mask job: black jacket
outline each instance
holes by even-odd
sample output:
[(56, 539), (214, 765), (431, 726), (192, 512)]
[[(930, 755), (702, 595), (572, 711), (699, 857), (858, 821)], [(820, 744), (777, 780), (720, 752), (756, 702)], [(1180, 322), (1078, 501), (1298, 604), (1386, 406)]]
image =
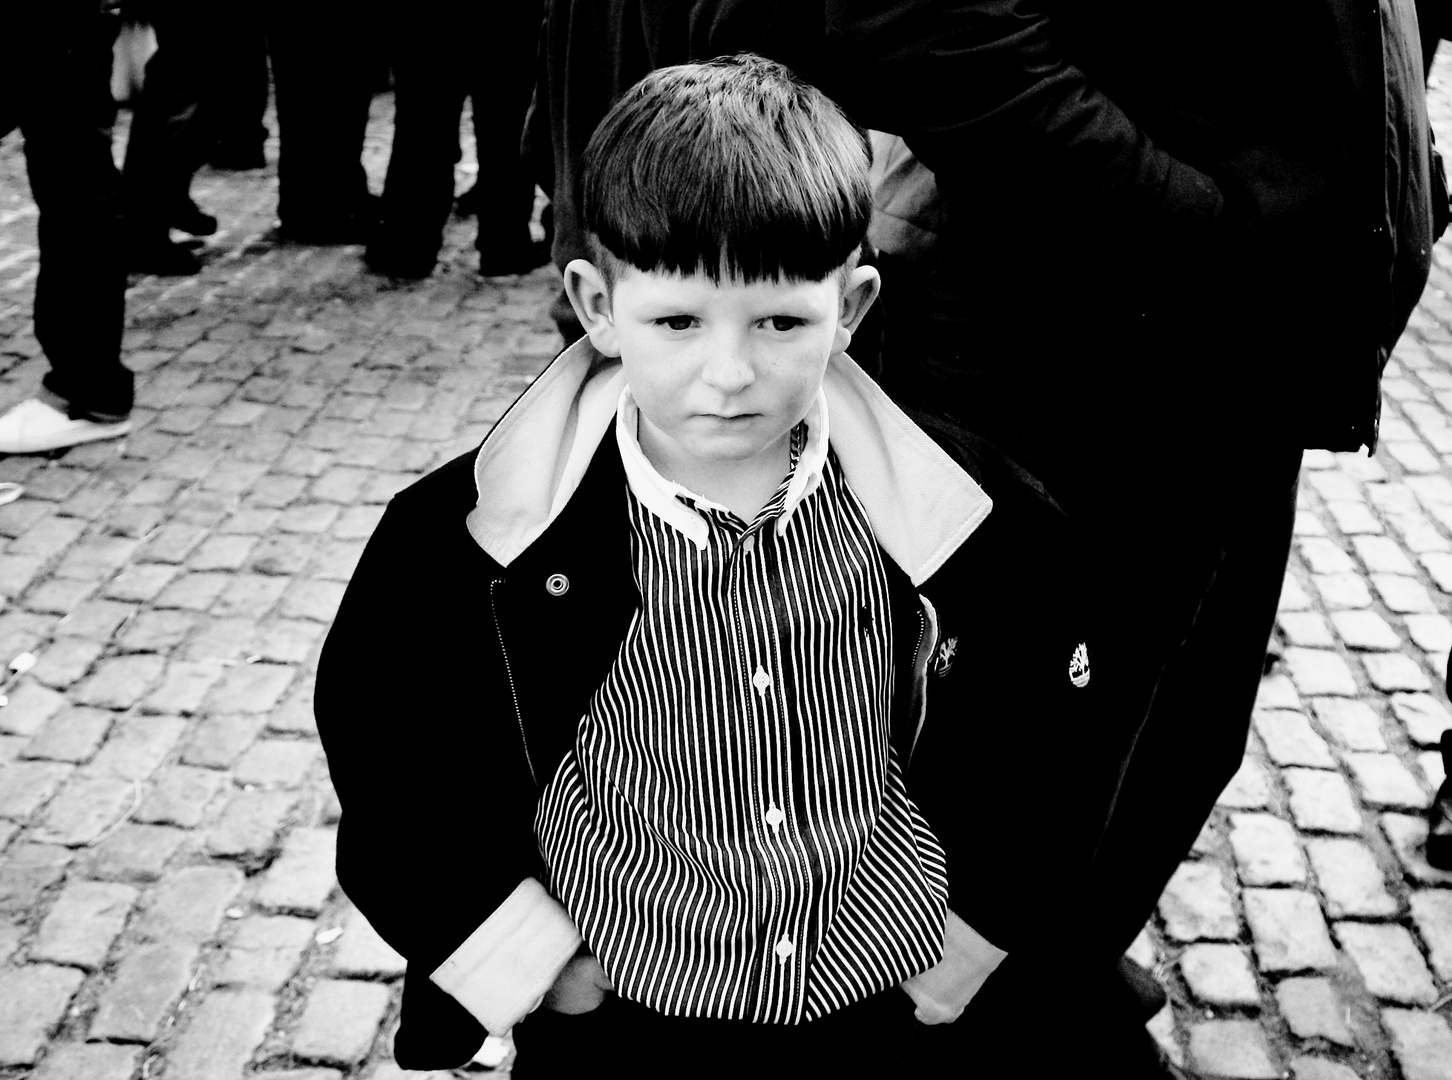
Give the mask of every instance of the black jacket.
[[(457, 1066), (478, 1048), (484, 1029), (427, 978), (527, 875), (544, 879), (532, 827), (537, 798), (573, 741), (577, 721), (610, 665), (637, 604), (622, 499), (625, 479), (613, 439), (605, 439), (561, 512), (505, 566), (483, 550), (469, 517), (480, 501), (474, 453), (457, 459), (394, 498), (364, 553), (323, 648), (316, 687), (317, 724), (341, 806), (337, 867), (340, 884), (382, 936), (409, 960), (396, 1060), (406, 1069)], [(992, 943), (1011, 952), (1031, 948), (1036, 928), (1083, 867), (1101, 824), (1123, 739), (1096, 719), (1091, 634), (1079, 605), (1077, 554), (1063, 516), (1035, 482), (986, 443), (937, 423), (933, 433), (993, 498), (993, 509), (928, 578), (915, 585), (891, 557), (887, 561), (897, 642), (893, 740), (907, 766), (907, 788), (942, 842), (948, 858), (951, 909)], [(921, 593), (938, 612), (940, 641), (957, 647), (932, 650), (921, 734), (914, 666), (923, 656)], [(1071, 657), (1085, 643), (1091, 667), (1073, 672), (1071, 678)], [(556, 596), (544, 584), (559, 573), (569, 589)]]

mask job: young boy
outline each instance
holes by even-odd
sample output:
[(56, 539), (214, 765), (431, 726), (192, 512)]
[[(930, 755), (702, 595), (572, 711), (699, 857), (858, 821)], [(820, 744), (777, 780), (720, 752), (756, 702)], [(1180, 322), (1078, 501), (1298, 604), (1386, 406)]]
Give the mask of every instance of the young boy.
[(346, 893), (409, 963), (395, 1057), (404, 1068), (446, 1068), (468, 1060), (488, 1033), (514, 1028), (519, 1078), (607, 1071), (679, 1076), (858, 1067), (868, 1036), (878, 1064), (907, 1055), (920, 1074), (947, 1049), (981, 1063), (1012, 1020), (1035, 1024), (1004, 951), (1032, 954), (1102, 821), (1087, 634), (1071, 604), (1078, 578), (1057, 511), (1028, 479), (972, 437), (942, 429), (950, 456), (854, 365), (845, 352), (880, 283), (858, 260), (871, 209), (866, 138), (823, 96), (768, 60), (746, 56), (655, 71), (615, 104), (586, 154), (580, 200), (595, 257), (570, 263), (565, 285), (587, 337), (560, 355), (471, 452), (394, 499), (358, 566), (320, 660), (317, 722), (342, 806), (337, 871)]

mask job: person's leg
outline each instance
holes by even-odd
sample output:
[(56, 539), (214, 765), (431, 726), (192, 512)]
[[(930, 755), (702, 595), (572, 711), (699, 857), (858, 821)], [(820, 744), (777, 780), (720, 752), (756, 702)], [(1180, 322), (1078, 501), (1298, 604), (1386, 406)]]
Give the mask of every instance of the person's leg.
[(269, 133), (263, 121), (269, 97), (269, 78), (266, 39), (259, 11), (248, 5), (229, 7), (228, 25), (218, 34), (212, 56), (217, 76), (214, 87), (215, 103), (214, 125), (216, 141), (207, 160), (215, 169), (247, 170), (265, 167), (264, 145)]
[(1118, 580), (1134, 579), (1114, 622), (1122, 627), (1138, 620), (1149, 605), (1132, 602), (1152, 591), (1189, 598), (1200, 592), (1197, 608), (1179, 631), (1162, 621), (1159, 628), (1171, 650), (1155, 684), (1151, 703), (1122, 775), (1119, 792), (1091, 871), (1088, 920), (1107, 960), (1122, 954), (1152, 913), (1163, 887), (1189, 850), (1218, 797), (1241, 763), (1289, 552), (1301, 451), (1279, 446), (1238, 462), (1229, 456), (1181, 476), (1185, 497), (1203, 504), (1204, 512), (1181, 520), (1216, 537), (1215, 566), (1202, 591), (1196, 584), (1200, 561), (1193, 553), (1204, 537), (1162, 538), (1161, 558), (1138, 567), (1120, 562)]
[(121, 254), (120, 181), (111, 157), (110, 129), (115, 109), (109, 93), (111, 46), (116, 24), (94, 11), (68, 19), (33, 18), (20, 35), (27, 55), (7, 70), (9, 90), (24, 86), (15, 115), (22, 133), (32, 194), (39, 209), (40, 269), (36, 284), (34, 330), (50, 364), (40, 398), (19, 402), (0, 417), (0, 453), (38, 452), (126, 433), (132, 401), (132, 374), (119, 362), (126, 280)]
[(395, 28), (391, 43), (395, 107), (394, 135), (382, 201), (382, 223), (365, 256), (372, 269), (405, 277), (425, 277), (434, 267), (453, 202), (455, 165), (459, 152), (459, 125), (470, 57), (460, 43), (475, 44), (475, 38), (450, 9), (428, 3), (415, 19)]
[(67, 43), (41, 76), (45, 82), (33, 88), (32, 105), (21, 124), (31, 190), (40, 212), (39, 229), (40, 265), (35, 298), (35, 332), (52, 368), (44, 381), (46, 389), (66, 403), (70, 417), (109, 422), (124, 420), (133, 405), (133, 376), (119, 360), (124, 314), (126, 278), (122, 256), (120, 182), (111, 154), (108, 44), (100, 37)]
[(269, 0), (266, 7), (279, 128), (279, 218), (285, 235), (303, 242), (330, 243), (364, 242), (369, 238), (376, 213), (371, 203), (361, 156), (372, 92), (368, 79), (369, 40), (377, 17), (372, 4), (346, 4), (337, 0), (301, 5), (283, 0)]
[(529, 0), (517, 4), (501, 5), (491, 11), (488, 28), (494, 62), (476, 67), (470, 86), (479, 170), (473, 196), (478, 216), (477, 246), (482, 274), (520, 273), (545, 263), (548, 251), (533, 242), (529, 226), (533, 210), (535, 182), (526, 169), (521, 153), (521, 142), (537, 69), (536, 61), (543, 10), (541, 0)]
[(216, 219), (200, 210), (190, 197), (191, 180), (213, 146), (213, 91), (217, 81), (211, 63), (211, 49), (222, 31), (212, 5), (197, 5), (185, 0), (158, 0), (151, 7), (158, 48), (147, 65), (145, 83), (135, 107), (123, 173), (130, 260), (134, 269), (163, 274), (196, 273), (202, 265), (193, 253), (169, 241), (172, 226), (195, 235), (209, 235), (217, 229)]

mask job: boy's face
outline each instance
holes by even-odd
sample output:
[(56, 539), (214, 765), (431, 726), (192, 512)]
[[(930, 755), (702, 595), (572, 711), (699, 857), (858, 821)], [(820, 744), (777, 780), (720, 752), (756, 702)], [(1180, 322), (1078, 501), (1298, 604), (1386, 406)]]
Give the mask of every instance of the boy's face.
[(765, 281), (752, 284), (725, 278), (719, 285), (703, 275), (683, 276), (625, 268), (608, 297), (595, 296), (596, 306), (582, 318), (597, 349), (607, 355), (619, 356), (641, 415), (640, 443), (647, 456), (664, 475), (679, 480), (777, 460), (784, 463), (788, 435), (813, 404), (830, 356), (846, 348), (853, 330), (878, 290), (876, 272), (862, 267), (849, 273), (845, 286), (836, 274), (818, 282)]

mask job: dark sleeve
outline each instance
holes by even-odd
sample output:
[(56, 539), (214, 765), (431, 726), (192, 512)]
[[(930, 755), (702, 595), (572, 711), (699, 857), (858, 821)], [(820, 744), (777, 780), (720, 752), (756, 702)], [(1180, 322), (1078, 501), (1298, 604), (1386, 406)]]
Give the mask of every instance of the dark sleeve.
[[(458, 1004), (427, 982), (427, 975), (474, 931), (534, 867), (527, 776), (520, 776), (518, 743), (507, 736), (507, 688), (498, 696), (503, 674), (492, 634), (488, 599), (489, 561), (470, 539), (464, 522), (474, 494), (468, 471), (451, 465), (393, 500), (365, 549), (322, 649), (316, 684), (314, 714), (342, 811), (338, 829), (337, 873), (344, 891), (388, 943), (409, 960), (403, 1029), (426, 1054), (408, 1067), (437, 1067), (466, 1060), (483, 1040), (483, 1029)], [(398, 1060), (410, 1056), (400, 1035)]]
[(1191, 232), (1205, 228), (1220, 213), (1222, 197), (1213, 179), (1156, 146), (1101, 88), (1094, 85), (1056, 48), (1051, 21), (1041, 0), (826, 0), (826, 48), (814, 77), (863, 124), (902, 135), (916, 155), (945, 182), (962, 170), (1011, 174), (1045, 170), (1063, 201), (1082, 204), (1087, 212), (1111, 215), (1131, 226)]

